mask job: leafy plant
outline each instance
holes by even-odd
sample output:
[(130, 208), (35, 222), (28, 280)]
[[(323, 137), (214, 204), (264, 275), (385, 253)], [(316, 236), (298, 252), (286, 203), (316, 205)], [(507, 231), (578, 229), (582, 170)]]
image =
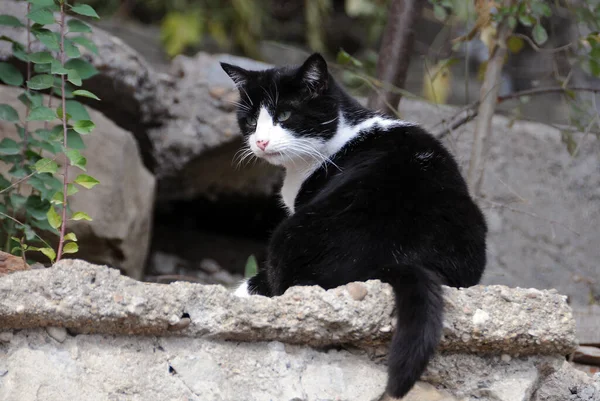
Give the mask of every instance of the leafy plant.
[(258, 263), (255, 256), (254, 255), (250, 255), (247, 260), (245, 267), (244, 276), (245, 278), (249, 278), (252, 277), (257, 274), (258, 268)]
[[(14, 58), (26, 64), (26, 76), (14, 65), (7, 62), (0, 63), (0, 79), (4, 84), (24, 88), (18, 99), (25, 107), (26, 112), (22, 117), (10, 104), (0, 104), (0, 120), (14, 124), (19, 139), (4, 138), (0, 143), (0, 163), (7, 167), (7, 172), (0, 175), (0, 222), (2, 226), (0, 237), (5, 251), (22, 256), (25, 261), (27, 251), (39, 251), (53, 262), (60, 260), (63, 255), (78, 252), (77, 235), (66, 232), (67, 220), (91, 220), (90, 216), (81, 211), (72, 212), (67, 201), (81, 188), (90, 189), (99, 183), (94, 177), (80, 172), (74, 177), (69, 176), (75, 168), (85, 172), (87, 160), (80, 152), (84, 147), (81, 136), (91, 133), (95, 126), (85, 108), (76, 98), (83, 97), (99, 100), (97, 96), (86, 90), (80, 89), (83, 80), (95, 75), (97, 71), (82, 55), (83, 50), (97, 53), (97, 48), (87, 35), (93, 29), (79, 19), (66, 19), (66, 11), (86, 17), (99, 18), (94, 9), (84, 4), (71, 6), (66, 0), (27, 0), (27, 12), (25, 24), (13, 16), (0, 14), (0, 24), (27, 30), (27, 44), (5, 36), (0, 39), (11, 43)], [(49, 232), (58, 236), (58, 247), (56, 251), (47, 241)], [(53, 96), (44, 104), (43, 92), (61, 97), (58, 104), (53, 106)], [(43, 122), (43, 128), (31, 129), (32, 122)], [(33, 45), (44, 50), (32, 52)]]

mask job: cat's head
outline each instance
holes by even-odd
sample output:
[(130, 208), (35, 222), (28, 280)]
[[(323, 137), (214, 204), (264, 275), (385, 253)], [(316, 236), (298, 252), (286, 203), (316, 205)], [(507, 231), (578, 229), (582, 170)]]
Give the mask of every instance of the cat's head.
[(332, 93), (333, 80), (329, 74), (326, 62), (320, 54), (314, 53), (301, 66), (273, 68), (261, 71), (249, 71), (237, 66), (221, 63), (223, 69), (235, 83), (240, 93), (237, 114), (239, 126), (250, 150), (256, 156), (276, 165), (290, 166), (324, 159), (327, 155), (327, 144), (335, 134), (338, 126), (339, 107), (337, 98)]

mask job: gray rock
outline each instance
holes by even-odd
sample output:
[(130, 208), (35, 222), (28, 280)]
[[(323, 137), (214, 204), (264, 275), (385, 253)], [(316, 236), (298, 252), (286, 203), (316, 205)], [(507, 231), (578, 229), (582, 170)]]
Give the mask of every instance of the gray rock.
[(550, 375), (542, 382), (540, 387), (535, 394), (532, 401), (561, 401), (568, 400), (581, 401), (585, 400), (596, 401), (600, 400), (600, 376), (596, 381), (583, 372), (576, 369), (565, 361), (559, 370)]
[(60, 327), (46, 326), (46, 331), (51, 338), (52, 336), (52, 338), (60, 343), (64, 342), (67, 337), (67, 332), (65, 328), (64, 327)]
[[(484, 198), (478, 200), (485, 213), (490, 226), (487, 270), (483, 279), (483, 284), (503, 284), (513, 287), (556, 288), (576, 305), (587, 305), (593, 297), (600, 297), (597, 280), (600, 275), (600, 246), (600, 232), (597, 228), (600, 224), (600, 162), (597, 156), (600, 151), (600, 139), (594, 135), (574, 134), (579, 144), (578, 154), (574, 157), (569, 154), (558, 129), (539, 123), (512, 120), (495, 115), (483, 189)], [(428, 104), (404, 98), (399, 107), (404, 119), (418, 122), (435, 133), (444, 128), (443, 120), (447, 120), (457, 112), (455, 108)], [(474, 122), (461, 127), (444, 139), (444, 143), (457, 157), (464, 173), (467, 169), (474, 126)]]
[(504, 362), (500, 356), (482, 356), (462, 354), (443, 354), (435, 356), (421, 379), (433, 384), (441, 384), (456, 397), (460, 399), (477, 399), (511, 401), (529, 401), (533, 393), (538, 387), (539, 381), (560, 368), (560, 358), (535, 356), (514, 358), (509, 362)]
[[(88, 107), (88, 111), (96, 126), (93, 133), (82, 137), (86, 147), (81, 153), (87, 158), (87, 173), (99, 180), (100, 184), (90, 190), (83, 189), (71, 197), (69, 205), (74, 211), (84, 211), (92, 217), (93, 223), (82, 220), (68, 222), (68, 229), (73, 231), (78, 237), (79, 247), (78, 257), (94, 262), (117, 267), (136, 279), (141, 278), (148, 250), (151, 231), (151, 223), (154, 201), (155, 179), (143, 165), (137, 145), (132, 135), (117, 126), (100, 113)], [(15, 108), (24, 119), (25, 107), (17, 98), (22, 91), (13, 87), (0, 86), (0, 103), (8, 104)], [(0, 138), (11, 137), (16, 139), (17, 135), (14, 125), (0, 121)], [(29, 128), (34, 130), (43, 126), (38, 122), (30, 122)], [(81, 171), (74, 167), (69, 170), (70, 177), (74, 177)]]
[(18, 334), (10, 348), (0, 346), (0, 359), (5, 361), (7, 374), (0, 378), (0, 399), (4, 401), (63, 400), (68, 397), (79, 400), (123, 400), (148, 401), (171, 400), (224, 401), (229, 400), (262, 401), (266, 400), (297, 401), (337, 400), (344, 401), (378, 401), (385, 390), (386, 369), (361, 355), (337, 350), (321, 351), (274, 342), (241, 343), (191, 338), (116, 337), (108, 335), (82, 335), (67, 338), (64, 343), (46, 342), (43, 334), (38, 330), (29, 330)]
[(8, 331), (0, 332), (0, 342), (9, 342), (12, 340), (13, 336), (14, 335), (12, 330), (10, 331)]
[[(275, 341), (316, 346), (351, 344), (365, 348), (387, 343), (394, 331), (393, 298), (391, 287), (378, 281), (363, 282), (368, 294), (361, 300), (355, 300), (345, 286), (326, 291), (317, 286), (290, 288), (283, 296), (274, 298), (255, 296), (245, 299), (236, 298), (222, 286), (178, 282), (167, 285), (141, 283), (120, 275), (118, 271), (76, 260), (63, 260), (50, 269), (17, 272), (0, 279), (0, 329), (60, 326), (87, 333), (171, 335), (168, 327), (178, 322), (185, 312), (192, 322), (176, 334), (184, 336), (205, 337), (241, 341)], [(568, 354), (575, 349), (574, 322), (565, 298), (554, 291), (511, 289), (501, 286), (478, 286), (466, 289), (445, 288), (445, 310), (444, 335), (439, 349), (448, 352), (476, 352), (482, 355), (539, 355)], [(485, 311), (490, 317), (484, 327), (473, 322), (477, 310)]]
[[(146, 136), (145, 127), (159, 124), (168, 113), (168, 105), (164, 92), (169, 87), (169, 82), (164, 80), (164, 76), (156, 72), (137, 52), (117, 38), (97, 27), (93, 27), (92, 38), (98, 49), (98, 55), (81, 48), (83, 57), (90, 61), (100, 73), (84, 82), (84, 87), (98, 95), (104, 101), (91, 103), (111, 119), (121, 126), (135, 134), (146, 152), (150, 152), (148, 140)], [(13, 0), (3, 0), (0, 6), (0, 14), (11, 14), (24, 22), (26, 13), (26, 3)], [(6, 35), (22, 43), (26, 43), (26, 30), (0, 26), (0, 35)], [(0, 41), (0, 59), (8, 58), (12, 54), (10, 42)], [(34, 51), (40, 50), (40, 45), (34, 42), (32, 47)], [(56, 25), (51, 29), (59, 29)]]

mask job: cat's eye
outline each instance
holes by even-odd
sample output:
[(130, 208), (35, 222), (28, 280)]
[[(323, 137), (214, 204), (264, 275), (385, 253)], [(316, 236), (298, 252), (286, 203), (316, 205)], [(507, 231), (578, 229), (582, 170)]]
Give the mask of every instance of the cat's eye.
[(255, 126), (257, 124), (257, 120), (256, 117), (247, 117), (246, 119), (246, 123), (251, 126)]
[(288, 120), (291, 115), (291, 111), (285, 111), (281, 113), (277, 116), (277, 121), (282, 122)]

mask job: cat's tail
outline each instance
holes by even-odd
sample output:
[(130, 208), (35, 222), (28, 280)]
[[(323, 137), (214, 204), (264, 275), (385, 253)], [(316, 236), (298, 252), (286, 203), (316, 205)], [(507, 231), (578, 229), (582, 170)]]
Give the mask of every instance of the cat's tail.
[(387, 391), (392, 397), (401, 398), (411, 389), (424, 371), (438, 344), (442, 333), (443, 303), (442, 290), (438, 277), (433, 273), (420, 266), (400, 265), (385, 269), (382, 279), (390, 284), (394, 288), (396, 302), (397, 320), (396, 332), (393, 337), (389, 354), (388, 365), (388, 378)]

